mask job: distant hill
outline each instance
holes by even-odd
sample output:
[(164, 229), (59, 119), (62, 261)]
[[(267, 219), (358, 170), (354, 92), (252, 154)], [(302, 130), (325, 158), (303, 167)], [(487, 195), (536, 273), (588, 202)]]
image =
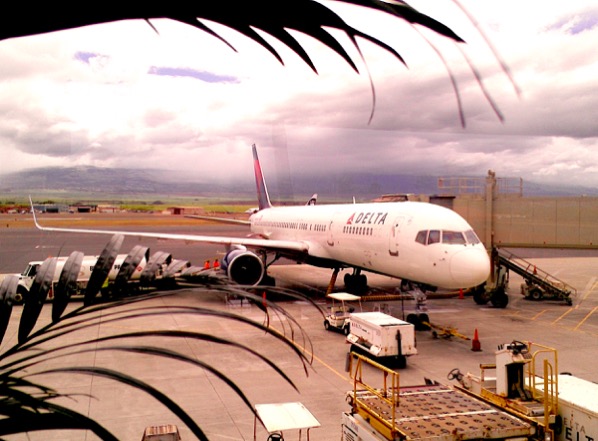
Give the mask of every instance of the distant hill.
[[(247, 182), (242, 181), (219, 184), (204, 182), (180, 182), (175, 173), (161, 170), (145, 170), (122, 168), (88, 167), (53, 167), (33, 169), (23, 172), (0, 175), (0, 197), (4, 198), (48, 193), (91, 197), (102, 195), (107, 198), (121, 198), (126, 196), (161, 195), (196, 197), (214, 197), (247, 200), (255, 200), (255, 183), (251, 180)], [(386, 175), (362, 173), (352, 173), (345, 175), (336, 175), (295, 177), (290, 181), (281, 182), (271, 178), (268, 182), (269, 190), (274, 203), (281, 200), (301, 201), (306, 200), (314, 193), (318, 193), (320, 201), (349, 201), (354, 197), (359, 201), (370, 200), (384, 194), (408, 193), (419, 194), (439, 194), (438, 177), (415, 175)], [(525, 181), (523, 187), (525, 196), (561, 196), (598, 195), (598, 191), (590, 188), (546, 186)]]

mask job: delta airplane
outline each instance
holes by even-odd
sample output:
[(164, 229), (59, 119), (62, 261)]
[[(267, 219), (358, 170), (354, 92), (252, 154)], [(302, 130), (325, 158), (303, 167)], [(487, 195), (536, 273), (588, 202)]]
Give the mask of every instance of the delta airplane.
[(457, 213), (447, 208), (425, 202), (361, 203), (317, 205), (315, 194), (306, 205), (275, 207), (271, 204), (255, 145), (252, 146), (259, 209), (246, 221), (252, 233), (245, 237), (226, 237), (163, 233), (44, 227), (40, 225), (33, 213), (36, 227), (43, 231), (103, 234), (158, 238), (220, 244), (226, 247), (226, 253), (221, 262), (221, 268), (234, 283), (251, 286), (266, 283), (268, 266), (282, 257), (306, 264), (333, 269), (333, 279), (340, 269), (351, 268), (352, 272), (345, 273), (344, 281), (348, 292), (363, 293), (367, 285), (366, 271), (397, 278), (426, 290), (439, 287), (449, 289), (472, 288), (487, 281), (491, 267), (488, 253), (470, 225)]

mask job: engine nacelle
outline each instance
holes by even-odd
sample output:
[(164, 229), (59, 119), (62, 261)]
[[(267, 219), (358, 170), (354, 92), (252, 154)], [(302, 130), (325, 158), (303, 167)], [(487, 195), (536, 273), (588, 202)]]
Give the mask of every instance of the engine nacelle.
[(258, 285), (262, 280), (266, 272), (264, 264), (262, 260), (259, 256), (243, 247), (237, 247), (226, 254), (222, 260), (221, 267), (226, 273), (229, 279), (241, 285)]

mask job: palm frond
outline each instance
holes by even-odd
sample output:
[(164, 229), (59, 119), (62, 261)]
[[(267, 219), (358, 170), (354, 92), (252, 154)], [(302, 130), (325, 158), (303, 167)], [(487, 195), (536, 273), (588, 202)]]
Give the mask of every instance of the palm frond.
[[(122, 20), (141, 19), (148, 21), (152, 19), (165, 18), (184, 23), (206, 32), (226, 42), (227, 41), (199, 20), (207, 20), (219, 23), (237, 31), (268, 49), (282, 63), (282, 57), (253, 29), (258, 29), (278, 38), (299, 56), (315, 71), (315, 67), (309, 57), (290, 35), (287, 30), (299, 31), (320, 41), (341, 56), (356, 70), (356, 66), (340, 44), (322, 29), (327, 27), (342, 30), (353, 42), (358, 35), (398, 55), (381, 41), (363, 33), (350, 26), (338, 15), (324, 5), (312, 0), (289, 0), (282, 2), (275, 0), (255, 0), (253, 1), (171, 2), (159, 4), (145, 4), (129, 10), (121, 8), (82, 8), (73, 12), (72, 6), (61, 2), (36, 6), (34, 11), (24, 5), (15, 4), (9, 13), (3, 14), (0, 18), (0, 40)], [(420, 12), (403, 2), (391, 3), (374, 0), (337, 0), (342, 2), (370, 8), (396, 17), (407, 22), (421, 25), (455, 41), (462, 41), (453, 31), (443, 24)]]
[(80, 413), (59, 405), (51, 403), (45, 400), (39, 400), (29, 409), (23, 407), (22, 403), (16, 402), (8, 403), (0, 401), (2, 412), (7, 418), (0, 419), (0, 436), (39, 431), (67, 429), (73, 429), (90, 430), (101, 439), (107, 441), (118, 441), (118, 438), (96, 421)]
[[(0, 16), (0, 40), (117, 21), (138, 19), (146, 21), (154, 30), (158, 31), (151, 20), (164, 18), (186, 24), (207, 33), (220, 40), (235, 51), (233, 44), (209, 26), (206, 22), (214, 22), (232, 29), (257, 43), (271, 53), (280, 63), (284, 64), (282, 57), (257, 31), (265, 32), (277, 39), (298, 56), (317, 74), (317, 68), (305, 49), (288, 31), (295, 31), (312, 37), (339, 55), (354, 71), (359, 72), (356, 62), (339, 41), (326, 30), (335, 29), (346, 35), (364, 63), (364, 69), (368, 69), (358, 42), (359, 37), (387, 51), (403, 63), (406, 63), (398, 51), (372, 35), (373, 28), (363, 32), (350, 25), (329, 7), (314, 0), (230, 0), (224, 1), (149, 3), (127, 9), (110, 7), (73, 10), (71, 5), (61, 2), (36, 5), (34, 11), (25, 3), (15, 3), (10, 10)], [(456, 43), (464, 43), (456, 32), (441, 22), (417, 10), (402, 0), (333, 0), (337, 3), (342, 3), (370, 9), (395, 18), (400, 22), (427, 29)], [(491, 50), (514, 87), (518, 90), (507, 66), (500, 58), (473, 18), (457, 1), (453, 0), (478, 31)], [(442, 57), (440, 57), (449, 72), (451, 83), (456, 92), (458, 110), (464, 127), (464, 114), (455, 80)], [(372, 97), (372, 108), (369, 121), (373, 119), (376, 102), (376, 94), (372, 79), (368, 72)], [(483, 92), (501, 121), (501, 114), (484, 88)], [(476, 80), (481, 84), (480, 77), (476, 76)], [(466, 58), (466, 64), (473, 65)]]
[[(0, 436), (36, 430), (79, 429), (91, 430), (102, 439), (118, 439), (97, 421), (52, 402), (57, 399), (76, 398), (71, 394), (64, 394), (50, 387), (30, 381), (32, 377), (51, 374), (72, 373), (104, 377), (144, 392), (155, 399), (183, 421), (198, 439), (207, 439), (197, 422), (171, 398), (142, 379), (108, 367), (96, 366), (70, 366), (51, 368), (45, 366), (73, 356), (97, 351), (124, 352), (135, 356), (158, 357), (188, 364), (211, 373), (233, 391), (248, 408), (250, 412), (256, 414), (250, 399), (233, 379), (208, 362), (173, 350), (168, 347), (174, 340), (181, 339), (231, 346), (249, 354), (262, 362), (286, 383), (297, 391), (297, 387), (283, 369), (265, 355), (242, 343), (207, 333), (166, 329), (155, 329), (125, 332), (94, 338), (76, 338), (88, 329), (102, 324), (133, 323), (137, 319), (155, 318), (151, 323), (161, 323), (161, 317), (174, 315), (211, 316), (235, 321), (259, 330), (279, 341), (297, 355), (307, 376), (311, 361), (310, 354), (293, 341), (297, 334), (310, 345), (309, 339), (298, 323), (279, 303), (270, 301), (244, 288), (221, 285), (211, 287), (210, 292), (217, 292), (221, 295), (243, 296), (249, 301), (259, 303), (266, 316), (273, 313), (285, 324), (282, 331), (271, 327), (266, 319), (263, 323), (226, 311), (196, 306), (165, 305), (155, 306), (144, 304), (148, 299), (165, 298), (176, 295), (176, 291), (150, 294), (124, 298), (105, 303), (81, 306), (29, 334), (25, 339), (0, 353), (0, 416)], [(285, 290), (273, 290), (270, 295), (307, 299), (300, 294)], [(30, 424), (22, 425), (23, 418), (27, 418)], [(135, 339), (144, 343), (134, 344)], [(153, 344), (146, 344), (151, 339)]]
[(204, 433), (194, 420), (175, 402), (162, 392), (145, 382), (130, 376), (114, 370), (95, 367), (68, 367), (62, 368), (51, 369), (39, 372), (39, 374), (62, 373), (78, 373), (98, 376), (114, 380), (128, 386), (134, 387), (147, 393), (163, 404), (174, 414), (183, 421), (185, 425), (189, 428), (198, 439), (203, 440), (208, 440)]

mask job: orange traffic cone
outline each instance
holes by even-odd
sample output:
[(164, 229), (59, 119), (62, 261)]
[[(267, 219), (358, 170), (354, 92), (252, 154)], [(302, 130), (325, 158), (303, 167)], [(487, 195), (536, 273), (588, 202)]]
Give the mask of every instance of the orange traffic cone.
[(460, 288), (459, 291), (459, 299), (464, 299), (464, 293), (462, 288)]
[(210, 262), (209, 260), (205, 260), (204, 267), (204, 269), (210, 269)]
[(219, 260), (217, 259), (215, 259), (213, 264), (213, 268), (216, 269), (220, 267)]
[(479, 339), (477, 327), (474, 332), (474, 337), (472, 341), (472, 346), (471, 350), (474, 351), (481, 351), (481, 344)]

